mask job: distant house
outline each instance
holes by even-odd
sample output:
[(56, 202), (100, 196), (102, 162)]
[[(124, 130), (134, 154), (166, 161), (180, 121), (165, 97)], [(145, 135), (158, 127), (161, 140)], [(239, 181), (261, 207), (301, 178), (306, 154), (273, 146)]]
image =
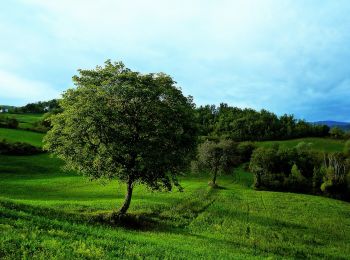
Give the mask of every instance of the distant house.
[(0, 113), (7, 113), (9, 110), (6, 108), (0, 108)]

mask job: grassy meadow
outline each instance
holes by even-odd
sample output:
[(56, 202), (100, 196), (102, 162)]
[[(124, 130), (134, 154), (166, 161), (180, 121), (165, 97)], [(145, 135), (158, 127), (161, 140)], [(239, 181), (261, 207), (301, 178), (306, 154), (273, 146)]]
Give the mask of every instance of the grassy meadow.
[[(124, 224), (114, 225), (106, 217), (121, 204), (124, 198), (125, 186), (117, 181), (103, 182), (91, 181), (74, 173), (62, 172), (62, 161), (45, 154), (29, 156), (0, 156), (0, 259), (111, 259), (115, 258), (208, 259), (350, 259), (350, 203), (323, 197), (302, 194), (262, 191), (254, 191), (251, 186), (253, 181), (253, 175), (239, 167), (230, 175), (218, 177), (220, 189), (211, 189), (207, 184), (210, 177), (205, 175), (190, 175), (179, 178), (184, 191), (160, 192), (153, 192), (141, 185), (135, 188), (128, 217), (123, 220)], [(10, 141), (19, 141), (41, 146), (42, 134), (26, 131), (0, 128), (0, 139), (5, 138)], [(293, 146), (302, 141), (313, 143), (313, 148), (330, 151), (342, 150), (343, 142), (318, 138), (307, 138), (298, 140), (280, 141), (281, 145)], [(262, 142), (257, 145), (272, 145), (273, 142)]]
[(28, 143), (35, 146), (40, 147), (42, 146), (42, 141), (44, 134), (25, 130), (17, 129), (0, 128), (0, 140), (6, 139), (7, 141), (12, 142), (21, 142)]
[(14, 114), (10, 113), (5, 115), (8, 116), (8, 117), (17, 119), (19, 123), (19, 128), (23, 128), (24, 129), (33, 127), (33, 124), (36, 122), (41, 120), (43, 116), (43, 114)]

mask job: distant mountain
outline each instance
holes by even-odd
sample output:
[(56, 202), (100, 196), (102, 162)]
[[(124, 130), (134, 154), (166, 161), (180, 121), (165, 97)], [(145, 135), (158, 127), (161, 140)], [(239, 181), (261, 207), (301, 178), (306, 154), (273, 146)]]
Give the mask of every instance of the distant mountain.
[(330, 128), (334, 127), (338, 127), (346, 131), (350, 130), (350, 123), (346, 122), (342, 122), (336, 121), (327, 120), (325, 121), (319, 121), (313, 122), (314, 124), (321, 125), (326, 125), (330, 127)]

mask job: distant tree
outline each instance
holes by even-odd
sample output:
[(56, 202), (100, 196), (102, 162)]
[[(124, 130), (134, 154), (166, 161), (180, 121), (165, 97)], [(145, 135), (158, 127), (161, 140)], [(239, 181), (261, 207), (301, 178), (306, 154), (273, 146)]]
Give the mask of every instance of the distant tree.
[(0, 115), (0, 127), (9, 128), (15, 129), (18, 128), (19, 123), (17, 119), (8, 117), (3, 117), (5, 116)]
[(239, 164), (241, 158), (237, 154), (237, 143), (227, 140), (223, 140), (218, 143), (211, 141), (206, 141), (199, 146), (198, 151), (198, 163), (202, 169), (206, 169), (210, 171), (212, 175), (212, 180), (209, 184), (215, 187), (217, 186), (216, 182), (218, 173), (228, 173), (232, 172), (233, 168)]
[(14, 108), (12, 112), (17, 113), (43, 113), (50, 112), (56, 110), (60, 110), (59, 104), (59, 100), (55, 99), (47, 101), (41, 101), (34, 103), (30, 103), (22, 107), (18, 107)]
[(153, 74), (142, 74), (132, 71), (124, 66), (122, 62), (114, 63), (108, 60), (103, 68), (99, 66), (92, 70), (79, 70), (79, 75), (72, 77), (77, 88), (67, 90), (59, 104), (64, 111), (51, 117), (51, 129), (44, 139), (46, 149), (65, 161), (67, 168), (75, 170), (92, 179), (117, 179), (126, 183), (127, 189), (125, 201), (117, 214), (125, 214), (129, 207), (134, 186), (141, 183), (146, 185), (155, 190), (164, 189), (171, 190), (173, 185), (180, 187), (176, 177), (177, 173), (185, 169), (196, 144), (196, 125), (194, 115), (194, 105), (191, 97), (184, 97), (180, 89), (176, 87), (173, 79), (169, 76), (161, 73)]
[(329, 133), (331, 137), (336, 139), (340, 139), (344, 137), (344, 132), (341, 128), (337, 127), (334, 127), (330, 129)]

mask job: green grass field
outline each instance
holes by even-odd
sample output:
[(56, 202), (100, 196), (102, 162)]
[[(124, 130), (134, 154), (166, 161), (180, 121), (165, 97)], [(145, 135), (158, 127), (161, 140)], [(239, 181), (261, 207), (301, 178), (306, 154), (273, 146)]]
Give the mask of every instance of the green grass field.
[(8, 259), (27, 258), (89, 259), (122, 258), (166, 258), (198, 259), (202, 258), (217, 259), (259, 259), (268, 257), (280, 259), (297, 258), (350, 259), (350, 203), (321, 197), (298, 194), (258, 191), (251, 189), (252, 175), (239, 169), (231, 176), (219, 176), (219, 183), (222, 188), (213, 190), (207, 186), (208, 176), (190, 176), (180, 179), (185, 192), (151, 192), (141, 185), (136, 188), (130, 209), (132, 225), (118, 227), (101, 220), (101, 215), (107, 215), (123, 201), (125, 187), (116, 181), (105, 184), (89, 181), (72, 173), (64, 173), (60, 170), (61, 162), (45, 154), (33, 156), (0, 156), (0, 258)]
[(284, 147), (290, 148), (295, 147), (298, 143), (303, 142), (308, 143), (306, 144), (311, 144), (311, 148), (317, 150), (321, 151), (330, 152), (343, 151), (343, 149), (345, 141), (341, 140), (337, 140), (328, 138), (317, 138), (313, 137), (311, 138), (304, 138), (288, 140), (278, 141), (270, 141), (256, 142), (257, 146), (269, 147), (277, 143), (281, 146)]
[(34, 126), (32, 125), (36, 122), (41, 120), (43, 116), (43, 114), (15, 114), (9, 113), (11, 114), (4, 114), (9, 117), (17, 119), (19, 122), (19, 128), (30, 128)]
[(45, 134), (33, 132), (25, 130), (15, 129), (0, 128), (0, 140), (5, 139), (10, 142), (23, 142), (28, 143), (35, 146), (40, 147), (42, 146), (42, 139), (44, 135)]
[[(322, 197), (301, 194), (261, 191), (252, 190), (252, 175), (239, 168), (231, 176), (219, 176), (220, 189), (212, 189), (207, 186), (209, 176), (185, 176), (180, 179), (185, 192), (153, 192), (142, 186), (137, 186), (134, 192), (130, 210), (130, 216), (118, 225), (113, 225), (106, 217), (123, 202), (125, 189), (124, 185), (115, 181), (104, 183), (90, 181), (74, 173), (66, 173), (61, 170), (62, 162), (45, 154), (31, 156), (8, 156), (0, 155), (0, 259), (112, 259), (116, 258), (209, 259), (350, 259), (350, 203)], [(26, 131), (0, 128), (0, 139), (6, 138), (10, 142), (19, 141), (41, 146), (43, 134)], [(329, 151), (342, 151), (343, 141), (315, 138), (305, 138), (296, 140), (280, 141), (281, 145), (291, 147), (302, 141), (313, 143), (313, 149)], [(33, 124), (41, 115), (17, 116), (23, 126)], [(269, 146), (275, 142), (259, 142), (258, 146)]]

